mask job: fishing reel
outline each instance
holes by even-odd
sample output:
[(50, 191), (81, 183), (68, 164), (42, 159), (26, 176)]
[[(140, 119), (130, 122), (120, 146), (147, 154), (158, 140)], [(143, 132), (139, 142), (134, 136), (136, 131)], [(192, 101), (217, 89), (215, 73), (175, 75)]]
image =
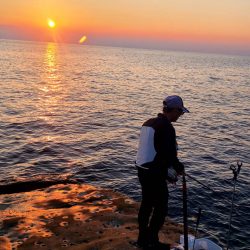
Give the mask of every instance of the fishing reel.
[(237, 161), (237, 166), (236, 166), (232, 164), (230, 166), (230, 171), (231, 169), (234, 175), (233, 180), (237, 180), (237, 178), (240, 172), (242, 166), (242, 162), (241, 161)]

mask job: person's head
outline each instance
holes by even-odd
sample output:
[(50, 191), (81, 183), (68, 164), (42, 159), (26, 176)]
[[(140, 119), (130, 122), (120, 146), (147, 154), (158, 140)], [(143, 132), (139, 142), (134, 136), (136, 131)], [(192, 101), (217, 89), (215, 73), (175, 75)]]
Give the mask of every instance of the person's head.
[(176, 95), (172, 95), (174, 96), (167, 96), (163, 101), (163, 114), (168, 118), (170, 122), (175, 122), (177, 121), (179, 117), (185, 113), (189, 113), (189, 110), (185, 108), (181, 97)]

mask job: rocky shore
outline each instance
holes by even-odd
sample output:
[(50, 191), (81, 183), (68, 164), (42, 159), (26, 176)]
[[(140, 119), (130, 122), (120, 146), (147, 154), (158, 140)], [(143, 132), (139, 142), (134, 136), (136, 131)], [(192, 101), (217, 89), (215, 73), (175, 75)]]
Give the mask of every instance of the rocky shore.
[[(52, 250), (58, 249), (83, 250), (123, 250), (137, 249), (134, 245), (138, 232), (137, 219), (139, 204), (125, 196), (111, 190), (107, 190), (88, 185), (80, 184), (60, 184), (34, 191), (0, 195), (0, 250), (20, 249), (21, 250), (41, 249)], [(180, 233), (182, 233), (182, 226), (170, 221), (166, 221), (160, 236), (161, 241), (172, 244), (178, 242)]]

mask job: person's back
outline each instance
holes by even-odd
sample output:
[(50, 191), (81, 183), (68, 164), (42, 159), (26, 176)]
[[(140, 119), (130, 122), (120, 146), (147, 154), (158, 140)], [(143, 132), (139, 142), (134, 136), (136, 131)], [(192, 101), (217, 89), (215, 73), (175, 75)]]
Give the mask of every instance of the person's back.
[[(183, 105), (182, 99), (177, 96), (169, 96), (163, 102), (163, 113), (158, 115), (156, 118), (151, 118), (144, 123), (141, 129), (139, 144), (136, 159), (136, 165), (138, 169), (138, 175), (142, 190), (142, 201), (138, 216), (139, 228), (138, 245), (149, 248), (161, 247), (165, 244), (159, 243), (158, 233), (163, 224), (167, 214), (168, 194), (168, 189), (166, 180), (175, 181), (177, 174), (182, 172), (183, 166), (179, 161), (177, 157), (176, 137), (175, 130), (171, 123), (177, 121), (180, 116), (185, 112), (189, 112)], [(173, 177), (169, 179), (168, 173), (170, 169)]]
[(175, 129), (166, 117), (162, 114), (158, 114), (157, 118), (152, 118), (148, 120), (143, 124), (141, 129), (139, 145), (136, 158), (136, 163), (138, 167), (149, 169), (161, 169), (167, 175), (167, 168), (172, 165), (174, 165), (177, 160), (177, 155), (176, 140)]

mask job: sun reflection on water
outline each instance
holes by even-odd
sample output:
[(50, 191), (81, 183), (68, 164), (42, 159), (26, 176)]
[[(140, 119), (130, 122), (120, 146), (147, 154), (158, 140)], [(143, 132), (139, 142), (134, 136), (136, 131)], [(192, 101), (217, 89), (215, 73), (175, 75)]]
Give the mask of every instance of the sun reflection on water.
[(54, 84), (60, 82), (60, 77), (58, 73), (58, 47), (57, 47), (58, 45), (54, 43), (48, 43), (48, 45), (47, 45), (44, 57), (44, 65), (45, 77), (49, 84), (54, 83)]
[(51, 120), (50, 116), (56, 114), (56, 110), (62, 105), (64, 94), (65, 96), (65, 87), (63, 86), (62, 75), (59, 60), (59, 49), (57, 43), (48, 43), (44, 53), (44, 57), (42, 69), (42, 73), (41, 77), (42, 81), (39, 87), (39, 103), (37, 103), (38, 107), (42, 114), (42, 118), (47, 121), (47, 120)]

